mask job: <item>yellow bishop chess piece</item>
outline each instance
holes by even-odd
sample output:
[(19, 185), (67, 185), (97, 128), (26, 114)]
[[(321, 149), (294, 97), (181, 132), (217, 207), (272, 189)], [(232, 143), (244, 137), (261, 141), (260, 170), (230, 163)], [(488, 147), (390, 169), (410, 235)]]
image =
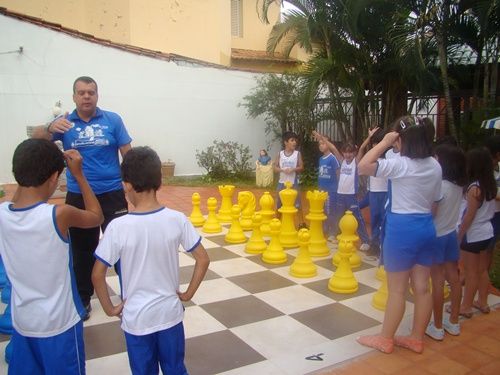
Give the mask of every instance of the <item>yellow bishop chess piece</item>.
[(313, 277), (317, 275), (317, 267), (313, 262), (310, 255), (308, 250), (310, 238), (309, 229), (303, 228), (298, 231), (299, 251), (298, 255), (290, 267), (290, 275), (300, 278), (308, 278)]
[(217, 205), (217, 199), (213, 197), (209, 197), (207, 201), (207, 206), (208, 214), (207, 219), (203, 225), (202, 230), (205, 233), (218, 233), (222, 232), (222, 227), (218, 221), (215, 213)]
[(193, 209), (191, 214), (189, 217), (189, 219), (193, 225), (193, 226), (198, 227), (202, 226), (205, 222), (205, 218), (202, 214), (200, 207), (201, 202), (201, 198), (199, 193), (193, 193), (192, 195), (192, 199)]
[(277, 210), (282, 214), (281, 219), (280, 243), (284, 248), (294, 248), (298, 246), (298, 233), (295, 224), (295, 217), (298, 210), (295, 206), (295, 202), (298, 193), (296, 189), (292, 189), (292, 183), (288, 181), (285, 184), (285, 189), (281, 190), (279, 194), (282, 204), (282, 206)]
[(341, 241), (338, 246), (338, 251), (340, 254), (341, 259), (339, 264), (336, 270), (330, 279), (328, 285), (328, 289), (334, 292), (344, 294), (349, 294), (354, 293), (359, 289), (358, 283), (353, 274), (349, 260), (351, 253), (353, 245), (351, 242)]
[(262, 222), (262, 217), (259, 213), (255, 213), (252, 218), (253, 226), (253, 231), (251, 236), (248, 242), (245, 247), (245, 252), (251, 254), (260, 254), (266, 249), (267, 245), (263, 237), (260, 229)]
[(259, 201), (259, 205), (261, 209), (259, 212), (262, 216), (262, 220), (261, 231), (264, 236), (269, 236), (271, 232), (269, 223), (270, 224), (271, 220), (275, 217), (274, 205), (275, 205), (274, 199), (270, 193), (266, 191), (261, 197)]
[(232, 200), (233, 195), (235, 190), (235, 186), (231, 185), (219, 185), (218, 188), (220, 194), (222, 198), (221, 206), (217, 214), (217, 218), (219, 222), (224, 223), (231, 223), (232, 221), (231, 210), (233, 205)]
[(314, 191), (307, 191), (306, 198), (309, 202), (309, 212), (306, 218), (310, 224), (310, 235), (309, 252), (312, 257), (323, 257), (329, 255), (329, 249), (327, 246), (327, 242), (323, 230), (323, 222), (327, 217), (324, 213), (324, 204), (328, 197), (328, 193), (326, 192), (316, 190)]
[(273, 264), (277, 264), (286, 263), (287, 259), (287, 255), (282, 246), (279, 239), (280, 231), (281, 227), (281, 223), (279, 219), (273, 218), (270, 223), (271, 239), (269, 244), (265, 250), (262, 255), (262, 261), (266, 263)]
[[(357, 252), (354, 244), (359, 240), (359, 238), (356, 233), (357, 227), (358, 229), (358, 224), (356, 219), (351, 211), (347, 210), (339, 222), (339, 227), (342, 233), (336, 236), (339, 243), (342, 241), (350, 242), (354, 246), (351, 247), (352, 253), (348, 259), (352, 268), (356, 268), (360, 267), (361, 263), (361, 258)], [(338, 266), (340, 262), (341, 256), (338, 250), (332, 258), (333, 265)]]
[(241, 210), (238, 205), (233, 205), (232, 210), (231, 208), (232, 223), (228, 232), (225, 237), (226, 242), (234, 244), (243, 243), (247, 241), (247, 239), (241, 227), (240, 222), (240, 216)]

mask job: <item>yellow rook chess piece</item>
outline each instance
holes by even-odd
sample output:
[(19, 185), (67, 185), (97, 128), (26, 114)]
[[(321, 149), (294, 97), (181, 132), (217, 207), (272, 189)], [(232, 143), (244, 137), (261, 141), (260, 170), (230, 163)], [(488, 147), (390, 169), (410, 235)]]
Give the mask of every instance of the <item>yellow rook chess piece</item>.
[(231, 210), (233, 205), (232, 201), (232, 197), (236, 186), (230, 185), (219, 185), (218, 188), (220, 194), (222, 198), (221, 206), (218, 212), (217, 217), (218, 221), (222, 223), (231, 223), (232, 221)]
[[(358, 241), (359, 237), (357, 236), (356, 232), (358, 225), (357, 221), (352, 212), (352, 211), (347, 210), (339, 222), (339, 227), (342, 233), (336, 236), (339, 242), (344, 241), (349, 242), (354, 245), (351, 248), (352, 252), (349, 258), (348, 257), (352, 269), (361, 266), (361, 258), (357, 252), (354, 243)], [(332, 263), (336, 266), (338, 266), (340, 262), (340, 257), (341, 255), (338, 250), (332, 258)]]
[(280, 191), (279, 194), (282, 204), (282, 205), (278, 210), (282, 215), (281, 224), (280, 241), (281, 245), (286, 248), (293, 248), (298, 246), (297, 230), (295, 227), (295, 216), (298, 210), (295, 206), (295, 201), (297, 197), (297, 190), (292, 189), (292, 183), (288, 181), (284, 183), (286, 188)]
[(231, 226), (225, 237), (226, 242), (235, 244), (240, 243), (244, 243), (247, 239), (242, 229), (239, 221), (241, 210), (238, 205), (233, 205), (232, 210), (231, 208), (232, 222)]
[(202, 231), (206, 233), (218, 233), (222, 231), (222, 227), (218, 221), (216, 217), (216, 213), (215, 213), (217, 205), (217, 201), (215, 197), (211, 197), (207, 200), (207, 204), (208, 214), (207, 219), (202, 228)]
[(251, 254), (260, 254), (266, 249), (267, 245), (263, 238), (260, 227), (262, 223), (262, 217), (259, 213), (255, 213), (252, 220), (253, 224), (253, 231), (251, 236), (245, 248), (245, 252)]
[(351, 242), (340, 241), (338, 247), (341, 259), (339, 265), (337, 269), (330, 279), (328, 285), (329, 290), (337, 293), (348, 294), (356, 292), (358, 289), (358, 283), (353, 274), (349, 260), (353, 245)]
[(270, 224), (271, 236), (271, 241), (262, 255), (262, 261), (266, 263), (273, 264), (279, 264), (287, 262), (287, 255), (283, 249), (280, 242), (279, 237), (280, 232), (281, 224), (280, 220), (275, 218), (271, 220)]
[(308, 249), (310, 237), (309, 230), (304, 228), (299, 230), (298, 234), (299, 248), (299, 252), (297, 257), (294, 261), (290, 267), (290, 275), (300, 278), (308, 278), (313, 277), (317, 275), (317, 269), (316, 265), (312, 261)]
[(314, 191), (307, 191), (306, 197), (309, 202), (309, 206), (310, 208), (309, 213), (306, 217), (310, 224), (310, 235), (309, 252), (312, 257), (321, 257), (329, 255), (329, 249), (327, 246), (327, 242), (323, 232), (323, 226), (322, 222), (328, 217), (324, 213), (324, 203), (328, 197), (328, 193), (316, 190)]
[(193, 193), (192, 198), (193, 209), (191, 214), (189, 217), (189, 219), (193, 225), (193, 226), (198, 227), (203, 225), (205, 221), (204, 215), (203, 217), (200, 207), (201, 199), (201, 198), (199, 193)]
[(258, 212), (262, 215), (262, 220), (261, 231), (264, 236), (270, 235), (270, 225), (269, 227), (270, 222), (275, 216), (274, 206), (275, 202), (271, 194), (267, 191), (260, 197), (259, 203), (261, 210)]

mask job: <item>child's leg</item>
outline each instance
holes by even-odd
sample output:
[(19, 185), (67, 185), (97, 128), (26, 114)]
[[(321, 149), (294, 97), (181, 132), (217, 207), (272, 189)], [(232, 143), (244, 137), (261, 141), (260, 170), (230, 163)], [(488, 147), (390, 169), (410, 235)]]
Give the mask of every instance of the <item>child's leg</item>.
[(159, 374), (158, 346), (158, 340), (157, 333), (139, 336), (130, 334), (126, 332), (124, 332), (129, 360), (129, 365), (134, 375)]
[[(410, 275), (411, 275), (411, 283), (415, 298), (414, 309), (414, 314), (412, 330), (410, 337), (420, 341), (424, 339), (425, 330), (428, 324), (432, 310), (432, 297), (429, 291), (429, 285), (430, 267), (426, 267), (418, 264), (412, 268)], [(441, 286), (441, 292), (443, 290)]]
[(444, 300), (444, 293), (445, 269), (443, 264), (436, 264), (431, 267), (432, 293), (433, 307), (433, 318), (434, 324), (436, 328), (442, 328), (442, 320)]
[(369, 243), (369, 238), (366, 230), (366, 226), (363, 218), (357, 201), (355, 195), (349, 195), (349, 205), (348, 209), (352, 211), (355, 217), (358, 222), (358, 234), (360, 238), (361, 242), (361, 244), (368, 243)]
[(393, 338), (402, 319), (405, 309), (405, 297), (408, 286), (408, 282), (410, 273), (410, 269), (409, 271), (391, 272), (387, 271), (388, 293), (388, 297), (381, 335), (387, 338)]
[(448, 281), (450, 288), (450, 297), (451, 303), (450, 322), (455, 324), (458, 323), (460, 307), (460, 304), (462, 296), (462, 286), (460, 280), (458, 269), (458, 262), (445, 262), (445, 268), (446, 280)]
[(479, 281), (479, 254), (461, 250), (461, 258), (463, 261), (464, 268), (465, 282), (464, 293), (460, 309), (460, 313), (471, 314), (472, 310), (473, 300), (477, 290)]
[(160, 366), (163, 374), (183, 375), (188, 373), (184, 364), (185, 346), (185, 340), (183, 324), (182, 322), (175, 326), (165, 330), (158, 332), (158, 345)]
[(478, 298), (476, 302), (474, 302), (475, 307), (479, 308), (481, 312), (485, 313), (489, 312), (488, 299), (488, 292), (490, 283), (489, 274), (489, 269), (491, 264), (493, 251), (489, 249), (481, 251), (479, 255), (479, 270), (480, 274), (478, 288)]

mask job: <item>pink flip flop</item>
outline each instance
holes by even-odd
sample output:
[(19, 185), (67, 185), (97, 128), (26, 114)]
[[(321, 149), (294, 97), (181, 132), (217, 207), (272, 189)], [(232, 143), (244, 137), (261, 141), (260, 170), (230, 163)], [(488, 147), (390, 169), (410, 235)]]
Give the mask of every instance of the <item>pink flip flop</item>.
[(423, 352), (424, 346), (424, 344), (422, 340), (415, 339), (407, 336), (395, 336), (394, 340), (394, 344), (397, 346), (405, 348), (419, 354)]
[(372, 335), (368, 336), (362, 336), (357, 338), (357, 342), (362, 345), (376, 349), (384, 353), (388, 354), (392, 353), (394, 346), (394, 340), (390, 338), (384, 337), (380, 335)]

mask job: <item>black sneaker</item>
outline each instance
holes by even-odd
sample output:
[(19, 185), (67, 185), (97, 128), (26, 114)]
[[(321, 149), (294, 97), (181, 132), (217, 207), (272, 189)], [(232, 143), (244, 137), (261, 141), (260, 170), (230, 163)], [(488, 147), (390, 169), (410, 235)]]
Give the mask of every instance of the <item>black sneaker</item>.
[(90, 301), (85, 307), (86, 312), (82, 319), (83, 321), (87, 321), (90, 317), (90, 312), (92, 311), (92, 307), (90, 303)]
[(308, 227), (306, 223), (300, 223), (298, 226), (299, 231), (301, 229), (308, 229)]

